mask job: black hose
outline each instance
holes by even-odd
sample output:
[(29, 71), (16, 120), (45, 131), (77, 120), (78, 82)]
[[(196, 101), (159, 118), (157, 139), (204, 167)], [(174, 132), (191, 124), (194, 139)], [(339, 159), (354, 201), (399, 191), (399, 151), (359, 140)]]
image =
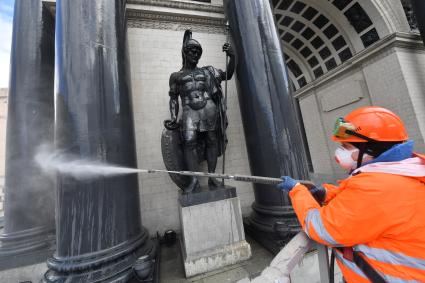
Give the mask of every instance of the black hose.
[(330, 283), (334, 283), (334, 273), (335, 257), (335, 253), (333, 249), (332, 249), (330, 261), (329, 272), (329, 281)]

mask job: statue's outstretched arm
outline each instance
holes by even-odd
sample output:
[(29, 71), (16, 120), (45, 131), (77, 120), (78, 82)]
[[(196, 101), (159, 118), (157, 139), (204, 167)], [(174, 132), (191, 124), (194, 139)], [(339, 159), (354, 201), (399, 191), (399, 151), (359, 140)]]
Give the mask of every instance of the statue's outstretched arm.
[(223, 51), (226, 52), (227, 56), (229, 56), (229, 61), (226, 70), (223, 74), (222, 80), (229, 80), (232, 78), (235, 68), (235, 63), (236, 63), (234, 51), (232, 47), (229, 43), (225, 43), (223, 46)]

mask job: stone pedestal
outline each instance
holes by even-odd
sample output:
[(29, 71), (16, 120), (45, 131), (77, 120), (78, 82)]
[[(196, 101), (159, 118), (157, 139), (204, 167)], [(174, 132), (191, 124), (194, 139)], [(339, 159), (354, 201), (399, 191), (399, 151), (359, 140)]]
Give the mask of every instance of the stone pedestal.
[(206, 191), (197, 192), (187, 195), (182, 195), (179, 199), (179, 209), (182, 232), (181, 243), (182, 253), (186, 277), (190, 277), (202, 273), (210, 271), (245, 260), (249, 259), (251, 255), (251, 249), (249, 244), (245, 240), (240, 204), (235, 187), (226, 187), (211, 191)]

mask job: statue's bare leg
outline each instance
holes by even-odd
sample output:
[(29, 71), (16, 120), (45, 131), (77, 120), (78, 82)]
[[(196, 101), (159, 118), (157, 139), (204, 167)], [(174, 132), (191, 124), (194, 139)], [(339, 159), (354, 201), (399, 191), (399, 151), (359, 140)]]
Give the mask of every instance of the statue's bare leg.
[[(208, 172), (212, 173), (215, 172), (216, 166), (217, 165), (218, 149), (217, 135), (216, 131), (209, 131), (207, 132), (206, 141), (206, 147), (207, 145), (206, 152), (207, 158)], [(216, 179), (214, 178), (209, 178), (208, 183), (210, 187), (218, 187), (222, 185), (222, 183)]]
[[(198, 158), (196, 149), (197, 145), (197, 132), (195, 131), (185, 131), (183, 132), (184, 144), (184, 155), (188, 170), (193, 171), (198, 171)], [(193, 176), (192, 175), (190, 184), (189, 184), (187, 188), (186, 186), (185, 193), (193, 192), (192, 191), (199, 188), (200, 186), (199, 182), (197, 177)]]

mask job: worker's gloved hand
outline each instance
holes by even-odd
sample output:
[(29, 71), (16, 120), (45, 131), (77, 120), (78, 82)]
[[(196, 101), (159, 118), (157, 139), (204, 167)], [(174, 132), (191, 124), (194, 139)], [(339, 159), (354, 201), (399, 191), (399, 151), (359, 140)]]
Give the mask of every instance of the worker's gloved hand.
[(277, 185), (277, 189), (278, 188), (285, 191), (289, 193), (293, 188), (294, 187), (297, 185), (297, 181), (288, 176), (283, 176), (280, 178), (284, 181)]
[(316, 200), (318, 202), (321, 204), (326, 198), (326, 189), (324, 187), (320, 186), (315, 186), (309, 190), (312, 195)]

